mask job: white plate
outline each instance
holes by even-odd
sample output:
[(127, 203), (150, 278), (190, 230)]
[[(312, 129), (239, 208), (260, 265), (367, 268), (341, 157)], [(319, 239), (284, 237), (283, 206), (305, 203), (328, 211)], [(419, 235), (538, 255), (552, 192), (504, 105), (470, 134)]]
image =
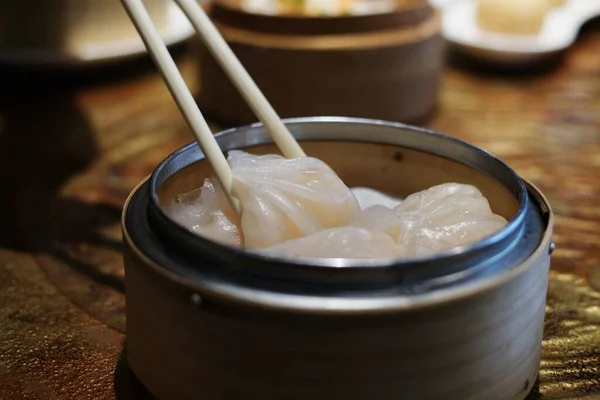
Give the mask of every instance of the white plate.
[(564, 50), (571, 46), (575, 41), (582, 25), (592, 18), (600, 15), (600, 0), (567, 0), (564, 5), (555, 8), (550, 11), (539, 34), (535, 35), (517, 35), (493, 33), (481, 30), (476, 21), (476, 12), (477, 0), (461, 0), (449, 1), (433, 0), (432, 2), (440, 7), (443, 11), (443, 28), (446, 39), (464, 51), (476, 56), (498, 62), (516, 63), (533, 61)]
[[(11, 65), (67, 66), (91, 65), (116, 62), (132, 58), (146, 53), (146, 49), (142, 41), (138, 36), (117, 41), (88, 43), (73, 51), (29, 50), (4, 52), (0, 51), (0, 64)], [(169, 3), (167, 10), (167, 23), (160, 31), (163, 41), (169, 46), (182, 42), (192, 36), (194, 32), (193, 28), (183, 13), (175, 3)]]

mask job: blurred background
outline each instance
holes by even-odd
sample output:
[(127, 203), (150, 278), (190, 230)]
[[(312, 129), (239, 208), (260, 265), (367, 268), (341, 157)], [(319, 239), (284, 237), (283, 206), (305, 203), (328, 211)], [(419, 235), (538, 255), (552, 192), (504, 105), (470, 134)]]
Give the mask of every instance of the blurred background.
[[(282, 117), (329, 115), (365, 117), (422, 125), (464, 139), (497, 155), (546, 193), (557, 213), (556, 244), (548, 307), (547, 336), (540, 380), (531, 399), (598, 398), (600, 385), (597, 307), (600, 287), (600, 179), (600, 1), (594, 0), (215, 0), (202, 2), (238, 57)], [(193, 139), (119, 0), (4, 0), (0, 2), (0, 364), (0, 399), (70, 399), (149, 398), (131, 379), (122, 355), (125, 333), (124, 291), (119, 220), (123, 203), (132, 189), (168, 154)], [(146, 7), (214, 131), (257, 120), (197, 37), (177, 6), (170, 0), (143, 0)]]

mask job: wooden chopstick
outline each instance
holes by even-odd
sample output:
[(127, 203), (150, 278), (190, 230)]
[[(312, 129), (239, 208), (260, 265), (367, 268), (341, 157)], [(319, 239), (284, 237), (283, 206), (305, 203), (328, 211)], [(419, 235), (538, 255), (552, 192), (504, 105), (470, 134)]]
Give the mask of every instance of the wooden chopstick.
[(233, 52), (223, 37), (200, 5), (197, 0), (174, 0), (188, 18), (203, 41), (227, 75), (237, 88), (242, 96), (263, 124), (284, 156), (288, 158), (298, 158), (306, 156), (299, 144), (282, 122), (280, 118)]
[(233, 176), (231, 169), (212, 132), (196, 103), (168, 50), (143, 4), (142, 0), (121, 0), (146, 46), (154, 62), (159, 70), (180, 110), (187, 122), (200, 147), (213, 168), (216, 176), (235, 211), (239, 214), (241, 212), (239, 202), (231, 194)]

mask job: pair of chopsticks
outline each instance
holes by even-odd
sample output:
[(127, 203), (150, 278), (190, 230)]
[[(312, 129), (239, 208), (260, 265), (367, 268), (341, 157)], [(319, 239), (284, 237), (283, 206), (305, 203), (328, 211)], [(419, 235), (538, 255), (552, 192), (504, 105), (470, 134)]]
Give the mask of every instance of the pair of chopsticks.
[[(239, 203), (231, 194), (233, 175), (226, 159), (196, 103), (168, 50), (152, 21), (144, 5), (142, 0), (121, 0), (164, 80), (204, 154), (209, 161), (231, 204), (239, 215), (241, 211)], [(273, 108), (242, 65), (197, 0), (174, 0), (192, 24), (194, 28), (217, 61), (262, 123), (284, 156), (288, 158), (297, 158), (306, 156), (301, 147), (285, 126)]]

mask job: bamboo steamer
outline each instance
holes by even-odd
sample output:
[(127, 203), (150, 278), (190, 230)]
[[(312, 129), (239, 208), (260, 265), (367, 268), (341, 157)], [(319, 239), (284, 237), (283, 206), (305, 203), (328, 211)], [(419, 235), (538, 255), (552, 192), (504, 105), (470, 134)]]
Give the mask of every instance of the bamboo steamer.
[[(161, 206), (197, 187), (213, 172), (195, 143), (172, 154), (130, 196), (123, 215), (127, 309), (127, 357), (134, 374), (160, 400), (314, 399), (385, 400), (523, 400), (534, 385), (539, 367), (553, 221), (552, 211), (542, 193), (493, 156), (458, 140), (410, 126), (367, 120), (319, 117), (286, 121), (309, 155), (325, 160), (349, 186), (367, 186), (398, 197), (448, 181), (475, 184), (489, 200), (493, 210), (510, 221), (500, 232), (480, 242), (429, 258), (392, 261), (275, 259), (227, 247), (192, 234), (169, 218)], [(257, 154), (277, 152), (260, 124), (230, 130), (216, 136), (224, 151), (242, 148)]]
[[(305, 17), (293, 15), (278, 16), (247, 13), (218, 2), (209, 7), (210, 15), (242, 63), (281, 116), (288, 117), (315, 115), (341, 115), (408, 122), (416, 122), (425, 118), (434, 110), (440, 84), (444, 58), (444, 41), (441, 34), (439, 13), (425, 1), (411, 1), (389, 13), (335, 17)], [(201, 89), (198, 99), (201, 109), (215, 118), (231, 124), (251, 123), (256, 118), (204, 46), (200, 46), (201, 67), (200, 72)]]

